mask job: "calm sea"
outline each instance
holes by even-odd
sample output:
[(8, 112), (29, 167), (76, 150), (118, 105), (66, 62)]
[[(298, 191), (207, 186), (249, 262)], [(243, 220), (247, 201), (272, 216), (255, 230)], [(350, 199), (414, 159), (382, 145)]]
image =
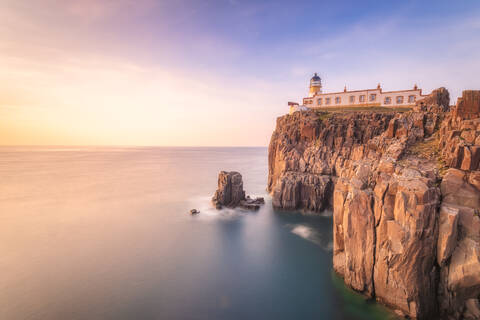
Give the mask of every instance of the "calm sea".
[[(0, 319), (222, 319), (383, 319), (392, 317), (383, 308), (346, 289), (332, 271), (332, 220), (328, 212), (321, 215), (303, 215), (290, 212), (274, 212), (265, 190), (267, 179), (267, 148), (53, 148), (2, 147), (0, 151)], [(242, 173), (247, 194), (266, 197), (267, 203), (257, 212), (212, 209), (209, 201), (216, 187), (219, 170), (235, 170)], [(192, 207), (201, 210), (199, 215), (191, 216), (188, 212)]]

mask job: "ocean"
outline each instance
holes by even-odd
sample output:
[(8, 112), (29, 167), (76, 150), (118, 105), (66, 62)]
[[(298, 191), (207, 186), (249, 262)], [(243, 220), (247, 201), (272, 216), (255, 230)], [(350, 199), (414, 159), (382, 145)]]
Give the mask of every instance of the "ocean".
[[(0, 319), (70, 319), (377, 319), (390, 319), (394, 316), (381, 306), (347, 289), (332, 270), (332, 213), (306, 214), (273, 210), (266, 189), (268, 169), (266, 148), (102, 147), (1, 147), (0, 155)], [(220, 170), (237, 171), (242, 174), (247, 195), (266, 197), (266, 203), (257, 213), (234, 209), (215, 210), (210, 204)], [(201, 213), (193, 216), (188, 212), (195, 207)]]

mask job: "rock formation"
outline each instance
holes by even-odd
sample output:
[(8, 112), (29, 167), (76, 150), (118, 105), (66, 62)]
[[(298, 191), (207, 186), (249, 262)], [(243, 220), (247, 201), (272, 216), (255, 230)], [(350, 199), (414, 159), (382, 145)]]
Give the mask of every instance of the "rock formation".
[(278, 208), (317, 211), (333, 206), (333, 234), (334, 238), (333, 265), (336, 272), (341, 275), (348, 286), (393, 308), (399, 313), (412, 318), (427, 319), (480, 319), (480, 166), (480, 91), (465, 91), (457, 104), (450, 111), (448, 90), (441, 88), (418, 102), (413, 111), (403, 113), (383, 112), (330, 113), (298, 112), (279, 118), (269, 146), (269, 171), (268, 190), (272, 193), (273, 205)]
[(440, 267), (439, 302), (440, 313), (447, 319), (480, 319), (480, 215), (480, 91), (464, 91), (451, 113), (447, 115), (440, 129), (440, 150), (449, 168), (441, 183), (442, 205), (440, 212), (440, 228), (437, 247), (437, 262)]
[(213, 203), (217, 209), (221, 209), (223, 206), (231, 208), (240, 207), (249, 210), (259, 210), (260, 205), (264, 203), (264, 199), (260, 197), (253, 199), (248, 196), (245, 198), (245, 192), (243, 189), (243, 182), (241, 174), (233, 171), (232, 172), (220, 171), (218, 178), (218, 187), (212, 199)]

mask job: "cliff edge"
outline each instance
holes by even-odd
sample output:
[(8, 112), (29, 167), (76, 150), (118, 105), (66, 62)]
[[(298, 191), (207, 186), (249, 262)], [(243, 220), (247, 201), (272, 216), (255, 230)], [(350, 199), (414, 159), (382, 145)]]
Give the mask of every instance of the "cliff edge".
[(319, 211), (329, 208), (333, 209), (333, 265), (336, 272), (341, 275), (348, 286), (395, 309), (397, 313), (413, 318), (480, 319), (480, 219), (478, 213), (480, 202), (480, 91), (465, 91), (455, 107), (449, 108), (449, 93), (444, 87), (418, 102), (414, 110), (402, 113), (390, 112), (352, 112), (318, 113), (313, 111), (297, 112), (279, 118), (269, 146), (269, 168), (268, 189), (271, 193), (274, 207), (281, 209)]

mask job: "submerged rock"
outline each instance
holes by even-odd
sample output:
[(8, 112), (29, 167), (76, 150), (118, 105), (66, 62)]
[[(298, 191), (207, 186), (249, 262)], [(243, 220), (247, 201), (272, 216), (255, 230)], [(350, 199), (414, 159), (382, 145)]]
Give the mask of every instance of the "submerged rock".
[(233, 171), (229, 172), (221, 171), (218, 177), (218, 187), (212, 199), (212, 202), (217, 209), (222, 209), (223, 206), (231, 208), (239, 207), (248, 210), (258, 210), (263, 203), (264, 205), (264, 199), (260, 197), (254, 199), (249, 196), (245, 197), (245, 192), (243, 189), (243, 183), (242, 176), (240, 173)]
[(264, 199), (263, 197), (259, 197), (255, 198), (254, 199), (249, 196), (247, 196), (245, 200), (240, 201), (239, 207), (248, 210), (258, 210), (260, 207), (260, 205), (265, 204)]

